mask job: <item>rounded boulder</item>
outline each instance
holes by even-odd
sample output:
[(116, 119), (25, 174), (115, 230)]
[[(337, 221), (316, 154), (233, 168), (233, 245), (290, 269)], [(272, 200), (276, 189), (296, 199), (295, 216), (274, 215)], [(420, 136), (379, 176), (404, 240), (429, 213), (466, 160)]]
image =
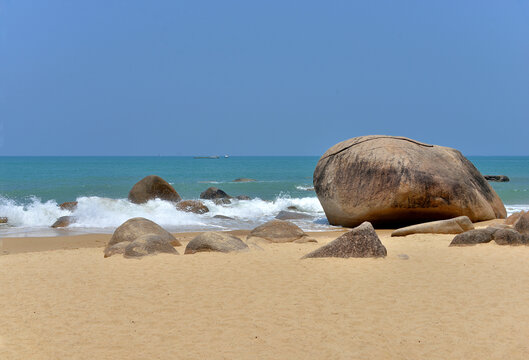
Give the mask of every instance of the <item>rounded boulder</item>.
[(158, 198), (159, 199), (168, 201), (177, 202), (181, 200), (180, 196), (172, 186), (166, 181), (160, 177), (155, 175), (151, 175), (144, 178), (135, 184), (130, 191), (128, 197), (129, 201), (136, 204), (140, 204), (145, 203), (150, 200)]

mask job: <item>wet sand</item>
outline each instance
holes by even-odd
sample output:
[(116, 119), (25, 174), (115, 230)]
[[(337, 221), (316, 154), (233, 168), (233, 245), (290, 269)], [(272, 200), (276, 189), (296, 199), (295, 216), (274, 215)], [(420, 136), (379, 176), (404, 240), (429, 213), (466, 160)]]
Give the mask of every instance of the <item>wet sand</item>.
[[(525, 359), (529, 351), (529, 282), (529, 247), (502, 247), (493, 243), (461, 248), (448, 248), (453, 235), (414, 235), (391, 239), (389, 231), (377, 231), (389, 253), (386, 259), (300, 259), (303, 255), (332, 240), (343, 232), (310, 233), (320, 244), (272, 244), (263, 246), (263, 250), (237, 254), (202, 253), (176, 256), (163, 254), (136, 260), (116, 256), (103, 259), (103, 247), (111, 235), (86, 235), (58, 238), (25, 238), (3, 239), (2, 250), (10, 254), (0, 257), (0, 359), (391, 359)], [(194, 234), (176, 234), (185, 243), (178, 250), (183, 255), (185, 245)]]

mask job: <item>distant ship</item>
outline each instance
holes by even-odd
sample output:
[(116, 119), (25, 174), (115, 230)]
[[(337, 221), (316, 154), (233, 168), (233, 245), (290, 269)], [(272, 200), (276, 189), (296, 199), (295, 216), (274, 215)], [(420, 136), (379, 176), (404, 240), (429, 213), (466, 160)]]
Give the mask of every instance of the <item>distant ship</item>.
[(229, 155), (225, 154), (224, 157), (225, 158), (229, 158)]
[(221, 157), (219, 156), (195, 156), (194, 159), (218, 159)]

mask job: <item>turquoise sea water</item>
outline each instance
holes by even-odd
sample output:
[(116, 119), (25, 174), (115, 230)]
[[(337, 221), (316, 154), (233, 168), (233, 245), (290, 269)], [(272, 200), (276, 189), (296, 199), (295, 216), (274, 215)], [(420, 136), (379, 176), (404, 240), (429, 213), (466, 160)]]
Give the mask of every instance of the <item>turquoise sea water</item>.
[[(299, 225), (308, 230), (328, 229), (328, 225), (315, 193), (311, 191), (313, 171), (320, 157), (234, 157), (215, 159), (195, 159), (191, 157), (0, 157), (0, 217), (5, 216), (9, 218), (9, 226), (0, 227), (0, 236), (17, 236), (35, 234), (57, 235), (61, 233), (48, 229), (58, 216), (75, 215), (79, 221), (70, 228), (81, 232), (111, 232), (125, 220), (135, 216), (147, 217), (174, 231), (187, 231), (203, 229), (219, 229), (250, 228), (276, 216), (278, 212), (293, 206), (310, 215), (311, 219), (298, 221)], [(236, 201), (232, 204), (224, 206), (207, 203), (211, 213), (200, 215), (179, 212), (170, 204), (157, 200), (141, 205), (130, 204), (126, 199), (130, 189), (139, 179), (151, 174), (157, 174), (170, 182), (184, 199), (197, 199), (202, 191), (211, 186), (219, 187), (231, 195), (247, 195), (255, 199), (250, 201)], [(507, 183), (491, 183), (506, 205), (508, 212), (529, 208), (529, 157), (468, 157), (483, 174), (510, 176), (511, 181)], [(57, 204), (74, 200), (79, 201), (78, 209), (73, 213), (58, 208)], [(232, 180), (243, 177), (257, 179), (255, 182), (237, 183)], [(212, 218), (219, 214), (234, 217), (229, 221)]]

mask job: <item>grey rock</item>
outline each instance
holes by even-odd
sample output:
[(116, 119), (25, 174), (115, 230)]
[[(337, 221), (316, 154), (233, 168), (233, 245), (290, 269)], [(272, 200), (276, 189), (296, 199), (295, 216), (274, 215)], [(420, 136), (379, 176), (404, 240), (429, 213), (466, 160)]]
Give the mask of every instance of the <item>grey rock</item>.
[(231, 200), (228, 198), (219, 198), (217, 199), (213, 199), (214, 204), (219, 205), (224, 205), (231, 204)]
[(279, 212), (275, 219), (286, 220), (305, 219), (311, 219), (313, 218), (309, 215), (297, 212), (287, 211), (283, 211), (285, 210)]
[(230, 234), (222, 232), (206, 232), (197, 236), (190, 241), (186, 247), (185, 254), (192, 254), (198, 252), (210, 251), (227, 253), (230, 252), (246, 251), (250, 248), (240, 239)]
[(235, 182), (253, 182), (257, 181), (255, 179), (247, 178), (239, 178), (232, 181)]
[(483, 176), (487, 181), (500, 182), (509, 182), (510, 180), (508, 176), (504, 175), (483, 175)]
[(251, 197), (244, 195), (240, 195), (236, 197), (236, 199), (241, 200), (251, 200)]
[(228, 220), (236, 220), (232, 217), (227, 216), (223, 215), (219, 215), (221, 214), (213, 216), (213, 218)]
[(260, 239), (274, 243), (280, 243), (293, 242), (308, 236), (305, 232), (296, 225), (290, 222), (276, 219), (265, 223), (253, 229), (247, 237), (247, 241), (255, 241)]
[(466, 246), (479, 244), (483, 243), (487, 243), (492, 241), (494, 232), (499, 229), (492, 229), (488, 228), (486, 229), (478, 229), (472, 230), (456, 235), (453, 239), (449, 246)]
[(494, 241), (499, 245), (524, 245), (525, 241), (524, 237), (518, 232), (512, 229), (499, 229), (493, 233), (493, 237)]
[(368, 222), (361, 223), (361, 225), (342, 235), (328, 244), (304, 256), (303, 258), (312, 258), (333, 257), (346, 258), (353, 257), (357, 258), (376, 257), (374, 258), (387, 256), (387, 251), (385, 247), (381, 242), (372, 225)]

